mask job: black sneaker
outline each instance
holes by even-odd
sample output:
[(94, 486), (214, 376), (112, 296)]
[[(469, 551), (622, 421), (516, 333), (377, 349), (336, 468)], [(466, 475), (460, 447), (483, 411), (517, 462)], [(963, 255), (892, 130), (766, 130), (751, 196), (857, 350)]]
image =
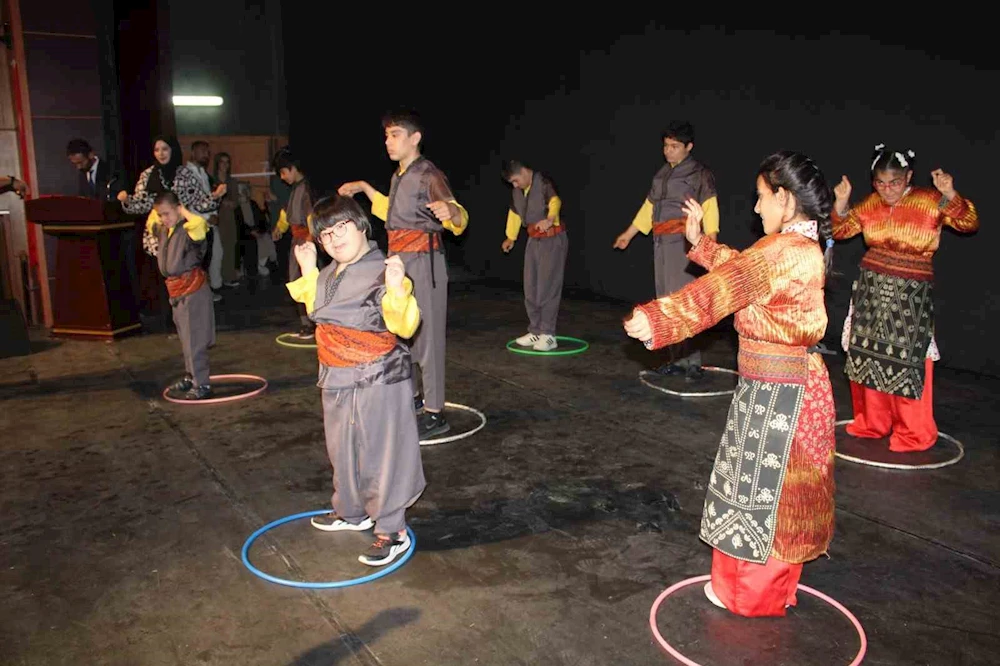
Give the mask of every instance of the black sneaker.
[(171, 386), (170, 386), (169, 390), (174, 392), (185, 393), (189, 391), (193, 388), (193, 377), (190, 375), (186, 375), (180, 380)]
[(189, 400), (203, 400), (212, 397), (212, 391), (210, 385), (206, 385), (194, 386), (186, 393), (185, 398)]
[(390, 563), (411, 547), (411, 543), (408, 533), (404, 531), (402, 534), (386, 535), (378, 534), (375, 542), (358, 558), (360, 562), (370, 566), (381, 566)]
[(420, 414), (424, 409), (424, 402), (421, 396), (414, 396), (414, 409), (417, 414)]
[(447, 433), (450, 429), (450, 425), (445, 418), (442, 412), (433, 413), (425, 410), (418, 417), (418, 421), (419, 439), (424, 440), (432, 436)]
[(319, 530), (332, 532), (337, 531), (364, 531), (374, 527), (374, 523), (370, 517), (365, 517), (359, 524), (352, 524), (344, 520), (334, 512), (315, 516), (311, 520), (311, 524)]
[(659, 374), (667, 376), (677, 376), (686, 374), (686, 369), (674, 363), (666, 364), (661, 366), (653, 371)]
[(704, 376), (704, 369), (700, 366), (689, 366), (685, 371), (685, 376), (686, 380), (691, 381), (701, 380)]

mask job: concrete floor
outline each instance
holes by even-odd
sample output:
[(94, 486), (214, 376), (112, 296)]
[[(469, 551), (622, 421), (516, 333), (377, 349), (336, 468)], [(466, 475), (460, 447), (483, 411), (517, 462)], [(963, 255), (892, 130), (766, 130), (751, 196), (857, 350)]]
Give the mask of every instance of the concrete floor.
[[(243, 543), (256, 528), (283, 516), (328, 506), (332, 478), (325, 455), (314, 351), (279, 348), (273, 338), (293, 325), (296, 315), (279, 284), (253, 294), (235, 290), (218, 306), (218, 345), (211, 350), (212, 372), (265, 375), (269, 390), (250, 400), (215, 406), (183, 406), (164, 402), (159, 393), (183, 369), (178, 341), (152, 323), (149, 333), (110, 344), (37, 339), (33, 355), (0, 360), (0, 513), (0, 664), (284, 665), (377, 664), (561, 664), (577, 666), (677, 663), (654, 643), (647, 619), (656, 596), (672, 583), (709, 572), (711, 549), (696, 538), (705, 487), (730, 398), (678, 399), (647, 389), (636, 376), (653, 358), (621, 331), (625, 304), (566, 298), (559, 332), (589, 340), (591, 349), (580, 356), (541, 358), (513, 355), (503, 345), (526, 327), (518, 291), (455, 279), (451, 284), (447, 399), (483, 410), (489, 424), (470, 439), (422, 448), (428, 490), (407, 516), (418, 540), (415, 555), (398, 571), (371, 583), (342, 589), (306, 590), (275, 585), (251, 574), (239, 559)], [(938, 425), (966, 445), (966, 457), (957, 465), (934, 471), (894, 472), (838, 461), (837, 528), (829, 556), (806, 565), (802, 583), (835, 597), (861, 619), (870, 643), (865, 664), (996, 664), (1000, 658), (996, 593), (1000, 586), (997, 429), (1000, 422), (1000, 381), (939, 369), (934, 384)], [(704, 664), (848, 664), (859, 647), (854, 629), (836, 611), (806, 594), (786, 619), (746, 620), (712, 607), (695, 585), (669, 598), (658, 614), (659, 629), (690, 657)], [(278, 577), (334, 581), (373, 573), (355, 560), (368, 536), (319, 534), (304, 519), (275, 529), (253, 545), (253, 564)], [(734, 368), (734, 335), (723, 328), (703, 335), (707, 363)], [(840, 356), (829, 358), (840, 418), (851, 417), (847, 386)], [(945, 449), (925, 455), (931, 461), (951, 453)], [(455, 427), (474, 424), (455, 414)]]

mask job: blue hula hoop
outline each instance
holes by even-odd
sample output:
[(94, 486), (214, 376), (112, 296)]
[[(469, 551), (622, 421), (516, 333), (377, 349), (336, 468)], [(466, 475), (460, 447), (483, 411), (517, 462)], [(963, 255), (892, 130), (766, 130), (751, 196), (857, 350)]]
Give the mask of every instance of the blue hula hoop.
[(292, 587), (314, 589), (340, 588), (363, 584), (385, 576), (401, 567), (413, 554), (416, 544), (416, 538), (411, 528), (407, 524), (406, 529), (412, 544), (402, 558), (375, 573), (362, 577), (340, 581), (326, 582), (318, 582), (296, 581), (275, 577), (258, 569), (250, 563), (248, 555), (251, 545), (260, 535), (277, 526), (302, 518), (329, 513), (331, 509), (322, 509), (291, 515), (271, 522), (255, 531), (245, 542), (242, 549), (242, 562), (251, 572), (259, 577), (274, 583)]

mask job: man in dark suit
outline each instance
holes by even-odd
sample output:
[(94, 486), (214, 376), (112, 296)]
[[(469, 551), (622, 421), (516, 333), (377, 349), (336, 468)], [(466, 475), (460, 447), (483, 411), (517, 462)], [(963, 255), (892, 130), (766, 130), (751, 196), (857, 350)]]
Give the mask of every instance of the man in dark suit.
[(67, 146), (67, 155), (71, 163), (79, 170), (78, 195), (107, 201), (114, 198), (119, 191), (127, 189), (117, 170), (112, 169), (108, 162), (99, 158), (86, 140), (79, 138), (70, 141)]

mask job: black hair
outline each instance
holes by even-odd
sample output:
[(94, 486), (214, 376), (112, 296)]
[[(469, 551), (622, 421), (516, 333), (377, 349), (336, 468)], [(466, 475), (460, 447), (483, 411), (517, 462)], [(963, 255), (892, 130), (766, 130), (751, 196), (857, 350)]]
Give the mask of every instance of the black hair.
[(225, 152), (219, 152), (214, 155), (213, 159), (212, 176), (217, 181), (219, 173), (219, 168), (221, 159), (225, 158), (229, 160), (229, 170), (227, 174), (227, 178), (231, 178), (233, 168), (231, 156)]
[(879, 144), (875, 149), (872, 155), (871, 170), (872, 174), (888, 171), (904, 173), (913, 169), (915, 154), (912, 150), (900, 151), (888, 149), (884, 144)]
[(371, 236), (372, 230), (371, 223), (363, 210), (352, 197), (339, 196), (335, 194), (321, 199), (313, 206), (312, 217), (312, 233), (318, 239), (321, 232), (326, 229), (331, 228), (343, 221), (352, 221), (357, 229), (365, 233), (367, 237)]
[(524, 163), (517, 160), (506, 160), (503, 165), (501, 171), (502, 178), (506, 181), (509, 181), (511, 177), (518, 174), (523, 169), (528, 167)]
[(69, 141), (67, 145), (66, 152), (67, 156), (76, 154), (89, 155), (93, 150), (90, 144), (84, 139), (80, 138), (76, 138)]
[(670, 123), (660, 136), (662, 141), (669, 139), (675, 140), (686, 145), (694, 142), (694, 128), (689, 122), (675, 120)]
[(407, 108), (398, 108), (390, 111), (384, 114), (381, 120), (381, 124), (384, 130), (391, 126), (396, 126), (404, 128), (411, 134), (418, 132), (421, 134), (421, 140), (418, 144), (418, 147), (422, 146), (424, 137), (426, 136), (424, 125), (419, 115), (415, 110)]
[(147, 182), (146, 191), (152, 194), (158, 192), (167, 191), (171, 189), (177, 170), (183, 164), (183, 154), (179, 143), (174, 136), (159, 135), (154, 138), (152, 143), (154, 147), (159, 140), (165, 143), (171, 148), (171, 155), (167, 165), (162, 165), (154, 159), (154, 168)]
[(301, 163), (297, 156), (294, 154), (289, 146), (285, 146), (276, 152), (272, 159), (272, 166), (275, 172), (280, 172), (281, 169), (285, 168), (289, 169), (294, 168), (301, 172), (302, 170)]
[(209, 145), (207, 141), (201, 140), (197, 140), (192, 143), (190, 147), (192, 151), (199, 147), (203, 146), (207, 148)]
[(181, 205), (180, 200), (176, 193), (170, 190), (158, 192), (153, 203), (154, 207), (161, 204), (166, 203), (177, 207)]
[(773, 193), (782, 187), (796, 198), (797, 211), (812, 220), (816, 220), (818, 225), (819, 239), (825, 253), (833, 249), (826, 247), (828, 240), (832, 239), (832, 225), (830, 216), (834, 203), (834, 197), (823, 173), (813, 161), (803, 154), (790, 151), (782, 151), (771, 155), (764, 159), (759, 168), (758, 173)]

